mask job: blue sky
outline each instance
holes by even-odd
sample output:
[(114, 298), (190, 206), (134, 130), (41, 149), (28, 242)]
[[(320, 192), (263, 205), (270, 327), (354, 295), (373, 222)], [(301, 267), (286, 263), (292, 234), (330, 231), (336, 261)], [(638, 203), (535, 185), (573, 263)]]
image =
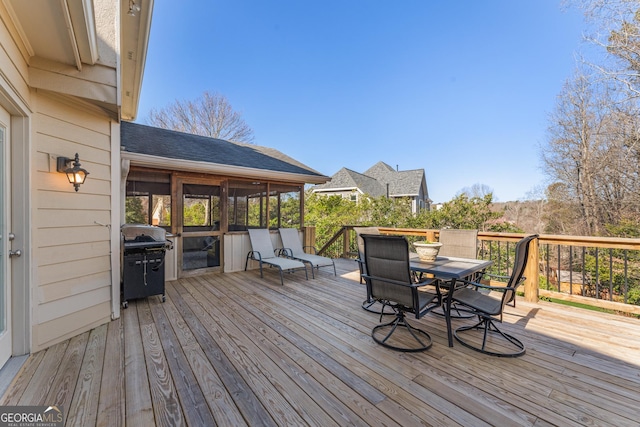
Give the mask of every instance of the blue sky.
[(583, 19), (578, 10), (562, 10), (559, 0), (479, 0), (459, 1), (403, 0), (331, 0), (315, 1), (293, 0), (155, 0), (150, 40), (137, 121), (144, 124), (151, 108), (161, 108), (178, 100), (197, 99), (205, 90), (224, 94), (255, 132), (255, 143), (275, 148), (330, 177), (343, 166), (361, 173), (380, 160), (402, 170), (425, 168), (430, 197), (435, 202), (448, 201), (464, 188), (479, 183), (492, 188), (498, 201), (518, 200), (545, 181), (539, 158), (539, 147), (545, 141), (549, 118), (563, 85), (575, 70), (575, 54), (582, 49)]

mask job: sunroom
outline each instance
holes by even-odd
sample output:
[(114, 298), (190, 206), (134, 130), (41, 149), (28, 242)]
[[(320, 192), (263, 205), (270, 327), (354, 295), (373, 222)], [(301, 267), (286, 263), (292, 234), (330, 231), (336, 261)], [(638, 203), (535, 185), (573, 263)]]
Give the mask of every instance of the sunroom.
[(251, 249), (246, 229), (263, 228), (276, 229), (280, 227), (302, 228), (304, 224), (304, 185), (326, 182), (329, 178), (274, 149), (250, 144), (243, 144), (132, 123), (123, 121), (121, 128), (121, 157), (122, 179), (121, 196), (123, 201), (122, 223), (139, 223), (155, 225), (164, 228), (174, 247), (167, 253), (166, 278), (170, 280), (191, 275), (217, 271), (226, 272), (242, 270), (247, 252)]

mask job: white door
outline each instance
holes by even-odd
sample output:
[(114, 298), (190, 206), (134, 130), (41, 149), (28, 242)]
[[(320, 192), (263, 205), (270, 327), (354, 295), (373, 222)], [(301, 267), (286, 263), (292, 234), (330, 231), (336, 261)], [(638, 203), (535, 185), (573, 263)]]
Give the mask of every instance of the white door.
[(11, 239), (10, 234), (11, 230), (10, 225), (10, 194), (9, 147), (9, 125), (10, 117), (6, 110), (0, 107), (0, 368), (4, 365), (11, 355), (12, 350), (11, 323), (11, 274), (10, 261)]

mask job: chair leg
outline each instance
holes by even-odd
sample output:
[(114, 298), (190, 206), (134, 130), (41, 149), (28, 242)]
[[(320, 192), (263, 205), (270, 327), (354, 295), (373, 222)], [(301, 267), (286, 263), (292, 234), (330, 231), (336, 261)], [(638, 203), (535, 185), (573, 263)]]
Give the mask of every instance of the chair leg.
[[(400, 310), (392, 321), (387, 323), (378, 325), (373, 328), (371, 335), (375, 342), (383, 346), (397, 351), (406, 352), (418, 352), (428, 350), (432, 345), (432, 339), (428, 333), (409, 324), (406, 320), (404, 312)], [(418, 345), (413, 347), (390, 344), (390, 340), (394, 333), (399, 333), (404, 328), (409, 332), (409, 336), (403, 338), (410, 340)], [(385, 329), (390, 329), (382, 339), (377, 336), (378, 331), (384, 333)]]
[[(467, 310), (459, 308), (454, 301), (451, 305), (451, 313), (450, 317), (457, 319), (463, 319), (472, 318), (476, 315)], [(434, 314), (440, 316), (444, 316), (446, 308), (445, 308), (444, 303), (442, 306), (431, 311)]]
[[(385, 304), (375, 300), (369, 299), (363, 301), (362, 305), (361, 305), (363, 309), (367, 311), (375, 314), (386, 315), (395, 315), (396, 311), (389, 304)], [(384, 311), (388, 306), (391, 311)], [(373, 307), (377, 305), (381, 305), (381, 308)]]
[[(316, 279), (315, 278), (314, 266), (313, 263), (309, 262), (309, 264), (311, 268), (312, 275), (312, 279)], [(307, 280), (308, 278), (308, 272), (307, 274)], [(305, 272), (306, 270), (306, 265), (305, 267)]]
[[(524, 344), (518, 339), (511, 335), (501, 331), (491, 318), (481, 318), (476, 324), (468, 326), (464, 326), (457, 328), (454, 332), (454, 336), (459, 343), (469, 348), (482, 353), (494, 356), (503, 357), (517, 357), (523, 355), (526, 350)], [(482, 342), (481, 346), (473, 345), (468, 339), (463, 338), (461, 333), (472, 330), (482, 331)], [(502, 338), (502, 346), (513, 349), (511, 350), (499, 351), (496, 349), (488, 349), (487, 344), (491, 337)]]

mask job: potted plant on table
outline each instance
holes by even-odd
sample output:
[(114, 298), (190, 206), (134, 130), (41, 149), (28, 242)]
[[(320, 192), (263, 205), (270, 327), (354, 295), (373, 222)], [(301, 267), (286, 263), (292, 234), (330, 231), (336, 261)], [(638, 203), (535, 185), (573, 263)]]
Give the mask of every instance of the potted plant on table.
[(426, 240), (424, 241), (417, 241), (413, 243), (413, 245), (421, 261), (434, 261), (436, 258), (440, 248), (443, 244), (439, 242), (433, 242)]

